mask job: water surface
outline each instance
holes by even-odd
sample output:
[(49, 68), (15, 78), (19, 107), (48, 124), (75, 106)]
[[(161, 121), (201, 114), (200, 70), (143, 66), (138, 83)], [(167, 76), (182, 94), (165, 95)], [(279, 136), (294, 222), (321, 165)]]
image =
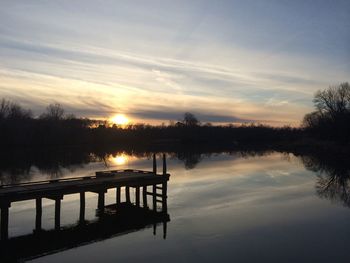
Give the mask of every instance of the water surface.
[[(234, 153), (196, 154), (168, 154), (168, 171), (171, 175), (168, 187), (168, 212), (171, 220), (167, 225), (167, 234), (164, 240), (162, 227), (158, 226), (154, 235), (152, 226), (62, 251), (53, 251), (46, 255), (33, 259), (32, 262), (142, 262), (146, 261), (159, 262), (348, 262), (348, 253), (350, 217), (348, 194), (349, 168), (337, 163), (326, 163), (320, 159), (308, 156), (297, 157), (292, 154), (273, 152), (258, 154), (234, 152)], [(59, 163), (52, 167), (39, 167), (30, 164), (24, 169), (2, 169), (1, 178), (3, 184), (16, 182), (92, 175), (98, 170), (130, 168), (151, 170), (152, 163), (151, 154), (132, 155), (124, 153), (117, 153), (101, 159), (91, 155), (85, 162), (68, 163)], [(10, 238), (32, 233), (35, 223), (35, 202), (31, 200), (11, 204), (9, 233)], [(79, 216), (79, 195), (65, 195), (62, 204), (61, 223), (63, 227), (76, 224)], [(54, 201), (44, 199), (43, 208), (43, 228), (47, 230), (54, 228)], [(86, 219), (96, 221), (97, 194), (88, 193), (86, 203)], [(115, 203), (115, 190), (109, 190), (106, 196), (106, 205)]]

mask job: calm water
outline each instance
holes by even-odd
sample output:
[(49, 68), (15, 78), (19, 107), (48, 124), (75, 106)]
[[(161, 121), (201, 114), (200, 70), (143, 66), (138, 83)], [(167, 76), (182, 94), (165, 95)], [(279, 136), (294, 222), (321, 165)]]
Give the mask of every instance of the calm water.
[[(154, 236), (152, 226), (136, 231), (112, 237), (63, 251), (56, 251), (51, 254), (36, 258), (32, 262), (196, 262), (348, 262), (348, 244), (350, 244), (350, 213), (348, 195), (348, 183), (349, 169), (334, 163), (328, 164), (316, 158), (308, 157), (297, 157), (292, 154), (272, 153), (254, 156), (240, 153), (203, 155), (185, 155), (170, 156), (168, 160), (168, 170), (171, 176), (168, 186), (168, 212), (171, 220), (167, 225), (167, 237), (163, 239), (162, 225), (158, 226)], [(151, 169), (152, 161), (147, 156), (137, 157), (121, 153), (108, 156), (103, 160), (90, 158), (94, 161), (68, 165), (58, 164), (54, 167), (39, 168), (29, 165), (25, 170), (7, 169), (2, 171), (1, 176), (2, 183), (17, 181), (32, 181), (53, 178), (92, 175), (98, 170), (124, 168)], [(35, 225), (35, 201), (16, 202), (10, 207), (9, 238), (32, 233)], [(61, 223), (64, 228), (76, 224), (79, 216), (79, 195), (66, 195), (62, 201)], [(54, 229), (54, 201), (43, 199), (43, 229)], [(86, 219), (96, 220), (97, 195), (88, 192), (86, 202)], [(106, 195), (106, 204), (115, 203), (115, 190), (110, 190)]]

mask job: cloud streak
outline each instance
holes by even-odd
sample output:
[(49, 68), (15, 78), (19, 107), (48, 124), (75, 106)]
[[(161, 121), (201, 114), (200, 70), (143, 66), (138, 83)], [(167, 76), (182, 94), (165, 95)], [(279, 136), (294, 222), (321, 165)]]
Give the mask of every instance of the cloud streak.
[[(304, 114), (312, 109), (311, 100), (316, 90), (341, 81), (346, 81), (350, 71), (345, 62), (331, 52), (320, 54), (303, 50), (298, 35), (292, 38), (276, 38), (266, 12), (271, 12), (265, 6), (262, 13), (257, 14), (256, 19), (263, 22), (257, 26), (261, 31), (256, 32), (251, 28), (244, 34), (247, 25), (239, 24), (246, 19), (238, 15), (232, 20), (224, 8), (234, 7), (246, 12), (246, 5), (233, 1), (223, 2), (221, 7), (213, 6), (211, 2), (204, 1), (200, 6), (183, 2), (174, 5), (170, 2), (158, 3), (150, 1), (149, 5), (130, 3), (106, 3), (102, 6), (96, 6), (96, 2), (84, 1), (85, 10), (77, 13), (83, 2), (70, 3), (63, 1), (56, 3), (46, 2), (40, 5), (29, 3), (14, 3), (10, 1), (0, 12), (0, 96), (14, 99), (39, 112), (45, 105), (54, 101), (62, 104), (75, 114), (90, 117), (108, 117), (119, 112), (132, 116), (138, 121), (164, 121), (177, 118), (185, 111), (196, 112), (204, 121), (219, 122), (255, 121), (288, 124), (298, 124)], [(261, 32), (267, 33), (270, 39), (264, 37), (264, 46), (246, 45), (247, 41), (262, 41)], [(228, 37), (233, 28), (241, 39), (232, 40)], [(265, 41), (281, 41), (282, 45), (267, 46)], [(306, 35), (313, 27), (309, 25), (304, 28), (302, 36)], [(291, 41), (300, 45), (291, 49), (287, 44)], [(285, 24), (284, 29), (294, 31), (293, 25)], [(347, 23), (340, 19), (338, 27)], [(256, 4), (251, 4), (251, 9), (256, 11)], [(340, 50), (343, 56), (347, 56), (346, 50)], [(275, 12), (282, 8), (276, 3)], [(315, 43), (304, 43), (306, 48)], [(223, 22), (220, 18), (226, 16), (227, 22)], [(290, 6), (294, 9), (307, 7)], [(349, 40), (348, 36), (342, 36), (345, 41)], [(180, 12), (169, 12), (170, 8)], [(341, 48), (337, 41), (333, 45)], [(275, 30), (282, 32), (278, 25)], [(332, 29), (322, 28), (322, 32)], [(337, 33), (345, 33), (339, 29)], [(327, 45), (333, 44), (327, 40)]]

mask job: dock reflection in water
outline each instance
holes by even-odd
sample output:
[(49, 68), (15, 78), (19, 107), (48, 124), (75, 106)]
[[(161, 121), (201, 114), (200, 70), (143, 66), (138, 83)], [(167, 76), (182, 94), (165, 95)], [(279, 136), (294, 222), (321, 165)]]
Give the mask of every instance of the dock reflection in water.
[[(126, 234), (153, 226), (153, 234), (156, 235), (156, 226), (162, 223), (163, 238), (166, 239), (167, 223), (171, 220), (167, 210), (167, 185), (170, 175), (166, 173), (166, 165), (165, 156), (163, 156), (163, 174), (157, 174), (154, 157), (153, 172), (134, 170), (125, 170), (97, 172), (96, 176), (70, 179), (54, 180), (43, 182), (4, 186), (0, 189), (1, 205), (1, 231), (0, 262), (17, 261), (25, 259), (31, 259), (91, 243)], [(12, 202), (36, 199), (36, 219), (35, 228), (32, 234), (8, 238), (9, 208)], [(61, 227), (60, 222), (61, 201), (65, 194), (80, 193), (80, 211), (78, 223), (70, 226)], [(46, 231), (41, 226), (42, 208), (42, 198), (49, 198), (55, 200), (55, 229)], [(88, 191), (98, 193), (98, 206), (96, 212), (97, 220), (85, 221), (85, 195)], [(104, 200), (106, 191), (111, 188), (116, 188), (116, 203), (106, 206)], [(135, 203), (130, 202), (130, 188), (135, 188)], [(122, 202), (122, 188), (125, 188), (125, 202)], [(148, 205), (147, 196), (151, 196), (152, 204)], [(159, 202), (162, 207), (157, 207)], [(142, 194), (142, 202), (140, 196)]]

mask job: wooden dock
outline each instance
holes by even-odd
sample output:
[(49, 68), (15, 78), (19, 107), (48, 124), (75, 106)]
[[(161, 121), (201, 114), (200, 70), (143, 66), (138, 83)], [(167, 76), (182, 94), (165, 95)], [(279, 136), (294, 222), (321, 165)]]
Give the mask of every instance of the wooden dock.
[[(85, 222), (85, 192), (93, 192), (98, 194), (98, 211), (103, 215), (105, 206), (105, 194), (109, 188), (116, 188), (116, 203), (118, 206), (121, 202), (121, 189), (125, 187), (125, 198), (126, 202), (130, 203), (130, 188), (135, 188), (135, 205), (140, 207), (140, 195), (142, 191), (143, 206), (148, 208), (147, 199), (148, 194), (152, 196), (153, 210), (157, 211), (157, 203), (162, 203), (162, 211), (167, 212), (167, 185), (170, 175), (166, 171), (166, 162), (165, 155), (163, 155), (163, 171), (160, 175), (157, 172), (156, 158), (154, 154), (153, 159), (153, 171), (147, 171), (128, 169), (124, 170), (102, 171), (98, 171), (94, 176), (90, 176), (74, 178), (67, 178), (52, 180), (6, 185), (0, 186), (1, 229), (1, 240), (8, 240), (9, 210), (11, 203), (26, 200), (36, 200), (36, 216), (35, 231), (41, 231), (42, 205), (42, 199), (47, 198), (55, 201), (55, 230), (61, 230), (60, 221), (61, 201), (65, 195), (80, 193), (80, 211), (79, 222)], [(162, 190), (159, 194), (157, 190)], [(147, 189), (151, 186), (151, 190)]]

